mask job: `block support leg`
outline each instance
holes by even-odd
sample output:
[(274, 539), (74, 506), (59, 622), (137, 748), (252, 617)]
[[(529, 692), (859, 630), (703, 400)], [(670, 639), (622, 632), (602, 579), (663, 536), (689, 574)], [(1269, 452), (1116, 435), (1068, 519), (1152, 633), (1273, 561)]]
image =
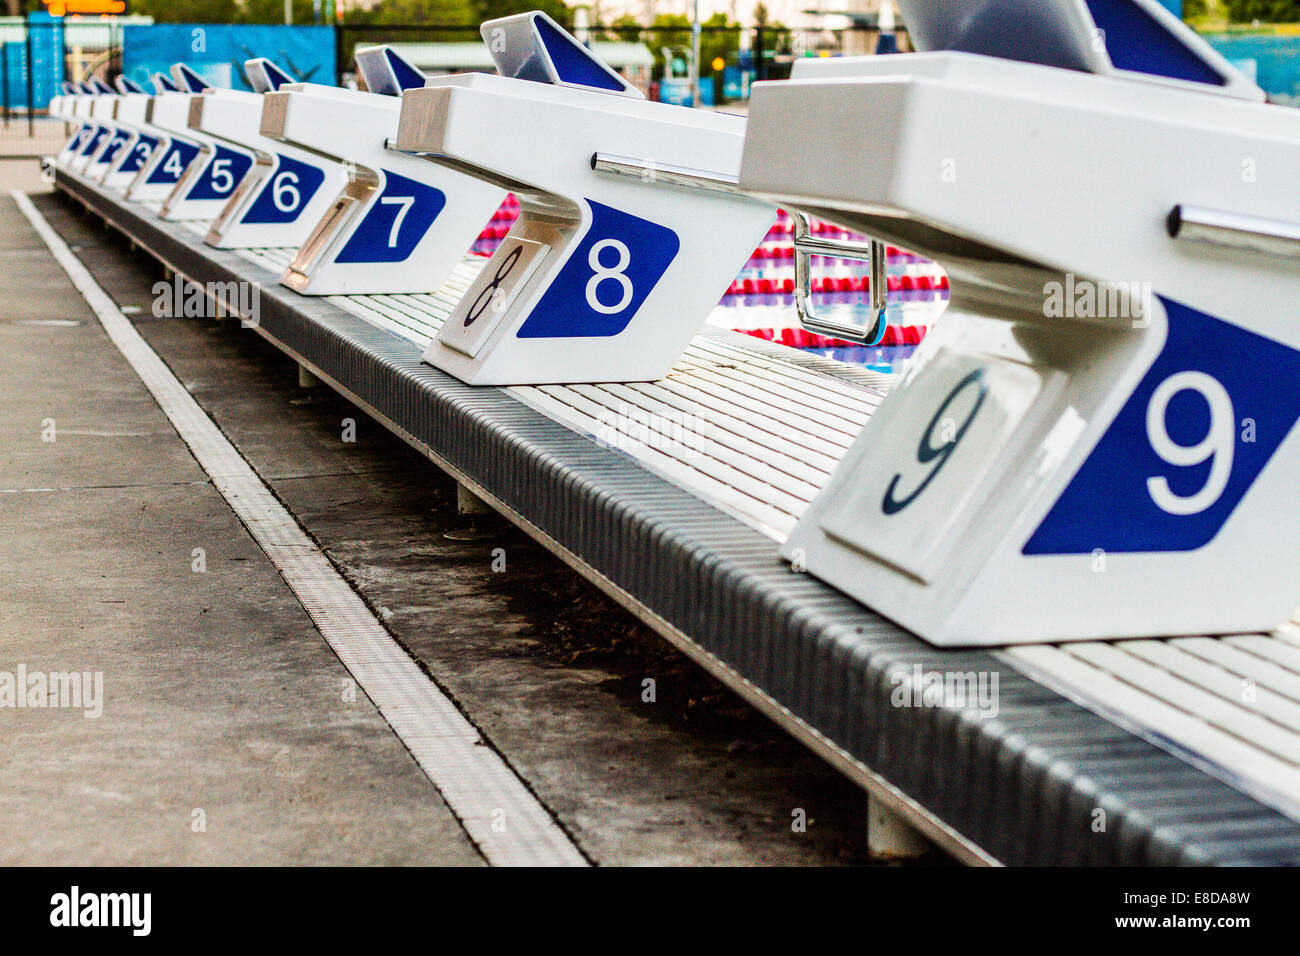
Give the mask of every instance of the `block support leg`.
[(892, 860), (915, 859), (927, 853), (931, 845), (927, 839), (904, 819), (873, 796), (868, 795), (868, 848), (873, 857)]
[(463, 485), (458, 482), (457, 487), (457, 508), (459, 513), (463, 515), (482, 515), (493, 514), (492, 509)]

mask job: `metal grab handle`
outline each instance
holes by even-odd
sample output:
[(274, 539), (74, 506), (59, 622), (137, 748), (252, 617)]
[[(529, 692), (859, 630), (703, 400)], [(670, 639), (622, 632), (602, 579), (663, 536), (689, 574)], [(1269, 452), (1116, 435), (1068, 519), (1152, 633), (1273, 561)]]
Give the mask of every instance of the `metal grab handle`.
[[(795, 208), (783, 207), (794, 223), (795, 279), (794, 301), (799, 322), (806, 330), (847, 341), (870, 346), (881, 342), (887, 327), (887, 278), (885, 244), (873, 239), (863, 242), (813, 238), (808, 216)], [(811, 307), (811, 255), (820, 255), (869, 261), (872, 321), (870, 326), (836, 322), (817, 316)], [(708, 192), (740, 194), (737, 177), (715, 172), (665, 164), (659, 165), (647, 160), (596, 152), (591, 159), (592, 170), (613, 175), (640, 178), (643, 182), (683, 187)]]
[[(805, 213), (786, 207), (794, 225), (795, 277), (794, 301), (799, 322), (808, 331), (868, 346), (876, 345), (882, 340), (887, 327), (887, 278), (885, 244), (871, 238), (867, 243), (844, 240), (829, 240), (812, 237), (809, 219)], [(812, 307), (811, 255), (819, 255), (870, 261), (870, 291), (871, 325), (862, 325), (836, 322), (817, 315)]]

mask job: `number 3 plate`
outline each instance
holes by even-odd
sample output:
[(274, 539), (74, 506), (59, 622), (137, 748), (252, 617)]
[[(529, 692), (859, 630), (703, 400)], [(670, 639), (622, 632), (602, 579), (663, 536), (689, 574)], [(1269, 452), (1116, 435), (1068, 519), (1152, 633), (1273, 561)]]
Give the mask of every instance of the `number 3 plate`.
[(926, 581), (943, 556), (938, 549), (943, 546), (1045, 385), (1039, 370), (1009, 361), (939, 350), (924, 367), (906, 376), (869, 423), (853, 451), (863, 461), (843, 464), (839, 473), (846, 478), (831, 489), (820, 524), (827, 536), (890, 563)]
[(493, 257), (485, 265), (477, 278), (439, 333), (438, 342), (474, 358), (507, 312), (532, 275), (541, 265), (550, 251), (550, 246), (531, 240), (509, 237), (502, 243)]

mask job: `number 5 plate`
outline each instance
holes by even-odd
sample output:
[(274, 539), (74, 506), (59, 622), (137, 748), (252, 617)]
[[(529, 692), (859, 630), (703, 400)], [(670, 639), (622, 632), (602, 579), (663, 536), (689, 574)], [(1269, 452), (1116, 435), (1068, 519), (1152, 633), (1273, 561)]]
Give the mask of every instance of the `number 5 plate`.
[(820, 526), (827, 535), (863, 552), (874, 555), (927, 582), (942, 555), (938, 551), (968, 508), (977, 506), (974, 497), (1043, 388), (1045, 378), (1033, 368), (1009, 361), (940, 350), (921, 368), (906, 375), (865, 428), (851, 453), (857, 460), (840, 466), (843, 479), (831, 488)]
[(508, 236), (501, 244), (496, 253), (486, 264), (460, 303), (443, 326), (438, 336), (438, 342), (474, 358), (507, 312), (532, 275), (542, 264), (550, 250), (550, 246), (534, 241)]

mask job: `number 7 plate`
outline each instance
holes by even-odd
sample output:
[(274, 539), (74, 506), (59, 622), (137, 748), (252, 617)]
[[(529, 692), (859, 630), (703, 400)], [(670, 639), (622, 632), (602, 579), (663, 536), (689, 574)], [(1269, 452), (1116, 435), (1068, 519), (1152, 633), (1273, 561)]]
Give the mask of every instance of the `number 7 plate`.
[(500, 245), (495, 255), (487, 262), (469, 290), (443, 326), (438, 336), (438, 342), (474, 358), (507, 312), (532, 275), (541, 265), (550, 251), (550, 247), (540, 242), (508, 236)]
[(841, 478), (829, 491), (820, 527), (829, 536), (927, 581), (942, 557), (940, 550), (967, 509), (1045, 385), (1044, 376), (1032, 367), (1010, 361), (941, 349), (922, 367), (906, 375), (868, 423), (839, 472)]

